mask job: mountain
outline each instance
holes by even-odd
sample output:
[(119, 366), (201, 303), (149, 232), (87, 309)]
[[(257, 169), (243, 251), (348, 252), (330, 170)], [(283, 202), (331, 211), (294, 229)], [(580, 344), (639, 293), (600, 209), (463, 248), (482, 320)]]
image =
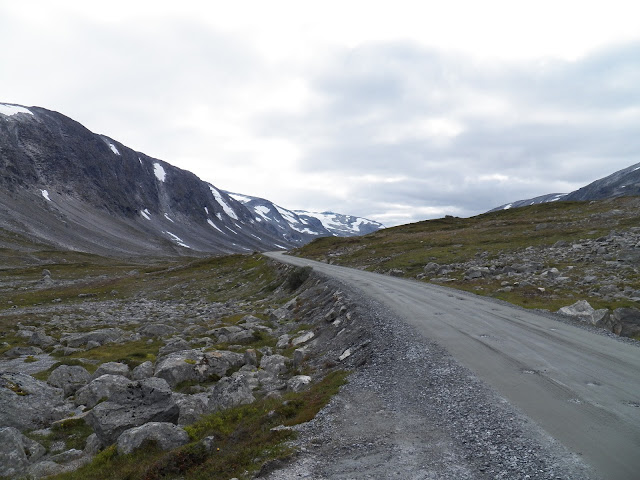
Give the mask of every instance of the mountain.
[(636, 164), (616, 172), (608, 176), (595, 181), (575, 191), (565, 194), (549, 194), (529, 199), (517, 201), (494, 208), (490, 212), (501, 210), (520, 207), (529, 205), (559, 201), (583, 201), (598, 200), (628, 196), (640, 196), (640, 163)]
[(248, 209), (254, 213), (256, 220), (269, 224), (281, 235), (293, 242), (305, 243), (320, 236), (339, 236), (343, 237), (361, 235), (371, 233), (384, 227), (381, 223), (359, 217), (328, 212), (319, 213), (300, 210), (292, 211), (279, 206), (266, 199), (228, 192), (227, 193), (234, 199), (244, 204)]
[[(38, 107), (0, 104), (0, 228), (55, 247), (109, 255), (190, 255), (198, 252), (217, 253), (238, 253), (259, 250), (286, 249), (303, 244), (316, 236), (333, 234), (315, 229), (318, 223), (308, 220), (316, 235), (296, 231), (298, 223), (288, 224), (288, 217), (275, 221), (261, 216), (217, 187), (201, 180), (194, 174), (129, 148), (108, 136), (94, 134), (79, 123), (59, 113)], [(288, 226), (280, 228), (283, 220)]]

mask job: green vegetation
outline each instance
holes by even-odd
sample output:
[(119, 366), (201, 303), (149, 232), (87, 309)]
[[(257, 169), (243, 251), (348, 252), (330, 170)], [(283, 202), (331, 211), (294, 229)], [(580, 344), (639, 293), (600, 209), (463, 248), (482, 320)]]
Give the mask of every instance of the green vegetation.
[(93, 433), (91, 427), (81, 418), (70, 418), (54, 423), (50, 430), (49, 434), (45, 435), (33, 433), (26, 435), (42, 445), (48, 450), (54, 442), (64, 441), (66, 449), (75, 449), (82, 450), (85, 446), (87, 437)]
[[(640, 212), (637, 199), (633, 196), (597, 202), (556, 202), (483, 214), (469, 218), (448, 217), (385, 229), (360, 237), (341, 238), (335, 237), (321, 238), (297, 250), (296, 255), (317, 260), (384, 273), (400, 269), (405, 277), (414, 278), (423, 273), (424, 266), (432, 261), (441, 265), (461, 264), (480, 257), (488, 265), (502, 256), (522, 254), (527, 247), (549, 247), (561, 240), (571, 243), (581, 239), (593, 239), (606, 235), (612, 230), (623, 230), (640, 225)], [(456, 271), (446, 285), (480, 294), (491, 295), (524, 307), (554, 309), (575, 302), (574, 289), (556, 289), (552, 292), (542, 292), (536, 288), (518, 288), (508, 292), (498, 292), (501, 283), (490, 278), (474, 282), (464, 281), (464, 271)], [(616, 308), (633, 304), (626, 301), (602, 302), (595, 299), (593, 306)], [(577, 280), (584, 270), (584, 265), (576, 264), (571, 276)], [(640, 288), (640, 278), (625, 284), (633, 288)], [(544, 267), (568, 267), (550, 262)]]
[[(285, 442), (294, 438), (295, 432), (284, 427), (295, 425), (312, 419), (345, 382), (347, 372), (332, 372), (306, 392), (286, 394), (282, 399), (264, 399), (251, 404), (209, 415), (192, 425), (186, 427), (192, 442), (184, 447), (168, 452), (161, 452), (151, 444), (129, 455), (118, 455), (114, 445), (97, 455), (92, 463), (74, 472), (51, 477), (60, 480), (101, 480), (183, 478), (188, 479), (227, 480), (232, 477), (249, 478), (266, 462), (289, 456), (292, 452)], [(209, 451), (201, 441), (207, 437), (214, 437), (213, 448)]]

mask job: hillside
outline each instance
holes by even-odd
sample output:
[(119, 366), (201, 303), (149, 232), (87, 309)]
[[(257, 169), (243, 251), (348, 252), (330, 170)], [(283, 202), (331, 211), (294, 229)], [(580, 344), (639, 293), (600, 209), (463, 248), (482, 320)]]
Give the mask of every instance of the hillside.
[(262, 216), (249, 209), (222, 190), (191, 173), (132, 149), (107, 136), (93, 133), (79, 123), (59, 113), (42, 108), (0, 104), (0, 228), (8, 232), (26, 235), (30, 240), (58, 248), (112, 256), (222, 254), (283, 249), (301, 245), (319, 236), (360, 233), (356, 230), (328, 232), (318, 220), (306, 220), (305, 228), (299, 228), (296, 220), (289, 224), (289, 218)]
[[(637, 307), (640, 300), (640, 199), (635, 196), (594, 202), (555, 202), (493, 212), (466, 219), (449, 217), (386, 229), (358, 238), (329, 238), (319, 239), (295, 251), (296, 255), (346, 266), (437, 283), (494, 297), (527, 307), (555, 310), (585, 298), (594, 308), (614, 310), (626, 307)], [(621, 332), (629, 336), (637, 336), (640, 332), (634, 330)]]

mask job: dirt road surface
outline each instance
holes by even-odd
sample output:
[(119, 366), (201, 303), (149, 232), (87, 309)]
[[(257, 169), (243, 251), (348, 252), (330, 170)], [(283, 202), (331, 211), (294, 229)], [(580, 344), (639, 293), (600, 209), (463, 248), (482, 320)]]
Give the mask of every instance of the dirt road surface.
[[(381, 304), (430, 343), (434, 341), (434, 348), (442, 347), (456, 362), (472, 372), (483, 383), (540, 427), (554, 439), (593, 468), (602, 479), (623, 480), (639, 478), (640, 466), (640, 349), (635, 345), (555, 320), (544, 314), (511, 306), (485, 298), (439, 286), (311, 261), (278, 253), (269, 253), (270, 258), (300, 266), (310, 265), (317, 271), (349, 286), (365, 298), (370, 298)], [(482, 471), (471, 472), (469, 478), (484, 478)], [(422, 449), (415, 441), (406, 443), (407, 448)], [(325, 478), (370, 478), (363, 476), (329, 476)], [(425, 475), (418, 478), (439, 478)], [(443, 456), (432, 452), (434, 458)], [(299, 473), (298, 478), (308, 478)], [(404, 455), (411, 458), (407, 450)]]

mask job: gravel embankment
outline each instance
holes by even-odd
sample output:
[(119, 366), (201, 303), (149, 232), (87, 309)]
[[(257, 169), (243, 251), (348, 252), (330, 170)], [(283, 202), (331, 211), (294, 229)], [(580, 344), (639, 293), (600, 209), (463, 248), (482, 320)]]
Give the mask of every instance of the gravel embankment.
[(359, 319), (368, 323), (371, 339), (371, 356), (349, 378), (349, 383), (313, 421), (299, 427), (300, 435), (295, 445), (301, 450), (288, 464), (274, 470), (275, 465), (263, 470), (262, 478), (270, 480), (307, 479), (461, 479), (576, 479), (585, 480), (598, 478), (579, 456), (567, 450), (453, 359), (444, 349), (420, 336), (409, 326), (393, 316), (384, 306), (351, 290), (348, 286), (340, 284), (339, 289), (357, 306)]

